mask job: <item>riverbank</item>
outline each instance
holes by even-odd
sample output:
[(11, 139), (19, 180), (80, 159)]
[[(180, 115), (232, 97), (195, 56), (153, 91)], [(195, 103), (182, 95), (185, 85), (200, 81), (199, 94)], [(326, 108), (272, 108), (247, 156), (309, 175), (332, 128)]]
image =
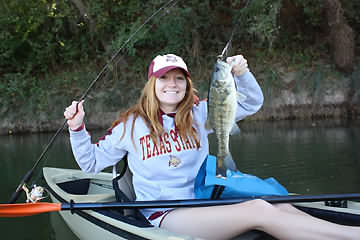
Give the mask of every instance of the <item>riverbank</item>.
[[(244, 121), (255, 121), (309, 119), (355, 119), (360, 118), (360, 68), (359, 64), (352, 74), (341, 74), (335, 71), (331, 67), (321, 64), (304, 71), (302, 67), (295, 68), (275, 67), (270, 69), (255, 64), (252, 69), (264, 93), (264, 104), (258, 113), (245, 119)], [(63, 114), (64, 108), (71, 102), (69, 98), (70, 92), (67, 96), (50, 94), (42, 100), (41, 108), (34, 108), (30, 100), (15, 109), (6, 109), (4, 106), (0, 107), (1, 118), (0, 123), (0, 134), (4, 135), (31, 132), (53, 132), (64, 124)], [(111, 87), (97, 89), (87, 97), (85, 104), (86, 112), (86, 123), (88, 130), (108, 129), (113, 120), (117, 118), (117, 113), (124, 110), (135, 102), (141, 91), (142, 81), (134, 82), (131, 77), (132, 82), (121, 82)], [(201, 82), (198, 78), (193, 82), (198, 83), (197, 87), (200, 98), (206, 98), (208, 83), (207, 79), (211, 72), (201, 73), (203, 77)]]
[[(298, 103), (306, 100), (312, 101), (312, 98), (304, 98), (303, 93), (299, 94), (294, 94), (287, 91), (282, 92), (280, 97), (273, 99), (272, 103), (265, 102), (263, 107), (254, 115), (247, 118), (242, 122), (260, 121), (283, 120), (310, 119), (314, 120), (321, 119), (360, 119), (360, 107), (359, 100), (348, 101), (335, 101), (339, 96), (335, 95), (332, 101), (328, 101), (322, 104), (318, 103), (310, 104)], [(2, 119), (0, 123), (0, 135), (45, 132), (53, 132), (63, 125), (64, 121), (60, 112), (58, 119), (48, 119), (46, 114), (42, 113), (37, 118), (33, 116), (29, 117), (25, 116), (21, 117), (17, 116), (8, 116)], [(96, 106), (86, 106), (87, 110), (86, 125), (88, 129), (93, 130), (108, 129), (114, 119), (116, 119), (118, 112), (114, 111), (106, 112), (96, 111), (92, 112), (91, 109), (96, 109)], [(347, 92), (336, 91), (343, 96), (347, 96)]]

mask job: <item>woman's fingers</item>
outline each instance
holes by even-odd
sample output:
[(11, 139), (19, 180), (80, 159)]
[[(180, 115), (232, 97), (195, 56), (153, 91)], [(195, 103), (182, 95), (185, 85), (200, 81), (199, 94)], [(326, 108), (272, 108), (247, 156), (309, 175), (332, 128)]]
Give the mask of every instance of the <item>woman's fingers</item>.
[(231, 64), (232, 66), (232, 72), (237, 76), (239, 76), (245, 73), (248, 67), (247, 60), (241, 55), (237, 55), (235, 56), (229, 57), (226, 59), (227, 63)]
[(81, 113), (85, 112), (84, 111), (83, 106), (84, 100), (83, 100), (79, 102), (75, 101), (72, 102), (72, 105), (71, 105), (66, 108), (65, 107), (64, 115), (66, 119), (70, 120), (74, 118), (80, 110)]
[(68, 120), (67, 123), (71, 130), (72, 128), (72, 130), (76, 129), (82, 125), (85, 114), (83, 107), (84, 100), (83, 100), (79, 102), (77, 101), (73, 101), (71, 105), (66, 108), (65, 109), (64, 113), (64, 117)]
[(82, 112), (83, 114), (84, 111), (83, 106), (84, 100), (81, 100), (78, 105), (77, 108), (78, 112)]

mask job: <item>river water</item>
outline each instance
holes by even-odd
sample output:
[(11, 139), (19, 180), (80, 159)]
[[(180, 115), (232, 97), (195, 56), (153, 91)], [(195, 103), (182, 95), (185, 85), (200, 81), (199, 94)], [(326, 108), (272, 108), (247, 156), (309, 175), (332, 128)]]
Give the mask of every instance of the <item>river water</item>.
[[(232, 154), (240, 170), (263, 178), (273, 176), (291, 192), (296, 192), (302, 194), (343, 193), (359, 192), (360, 188), (360, 130), (360, 120), (355, 121), (290, 121), (255, 123), (241, 123), (241, 135), (232, 136), (230, 146)], [(37, 134), (0, 136), (0, 174), (2, 182), (0, 190), (0, 203), (6, 203), (26, 172), (30, 170), (53, 135), (54, 134)], [(77, 240), (56, 212), (34, 216), (19, 218), (0, 218), (1, 239), (28, 240), (40, 240), (44, 239), (53, 240)], [(57, 138), (45, 157), (45, 166), (72, 168), (78, 168), (73, 159), (68, 139), (68, 134), (64, 133)], [(34, 183), (41, 183), (40, 166), (33, 176)], [(94, 140), (103, 133), (97, 131), (94, 135)], [(213, 137), (210, 146), (214, 145)]]

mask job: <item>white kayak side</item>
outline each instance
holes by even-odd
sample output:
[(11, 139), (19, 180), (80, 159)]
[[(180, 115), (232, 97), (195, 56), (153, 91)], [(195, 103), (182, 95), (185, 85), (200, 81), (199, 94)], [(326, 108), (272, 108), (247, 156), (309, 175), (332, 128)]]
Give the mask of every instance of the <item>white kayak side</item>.
[[(196, 239), (190, 236), (180, 235), (145, 223), (138, 225), (120, 218), (120, 219), (103, 213), (107, 211), (80, 210), (76, 210), (73, 215), (70, 211), (60, 211), (60, 214), (74, 234), (82, 240), (95, 240), (102, 239), (106, 240), (127, 239), (153, 239), (160, 240), (165, 239), (169, 240)], [(107, 202), (115, 202), (116, 199), (112, 184), (112, 173), (106, 173), (90, 174), (74, 169), (44, 168), (43, 173), (50, 192), (51, 198), (53, 202), (65, 202), (69, 203), (72, 200), (77, 203), (86, 202), (86, 203)], [(320, 210), (320, 213), (325, 212), (345, 214), (349, 213), (358, 217), (360, 226), (360, 202), (347, 201), (348, 207), (346, 208), (326, 206), (324, 202), (304, 203), (297, 203), (296, 206), (305, 207), (308, 209)], [(260, 239), (274, 239), (265, 237), (269, 235), (260, 232), (252, 231), (233, 239), (244, 240), (258, 239), (259, 236), (265, 236)], [(72, 188), (75, 182), (80, 182), (85, 179), (87, 184), (83, 190), (73, 190), (75, 194), (68, 193), (72, 191), (65, 191), (66, 187), (63, 185), (67, 185)]]

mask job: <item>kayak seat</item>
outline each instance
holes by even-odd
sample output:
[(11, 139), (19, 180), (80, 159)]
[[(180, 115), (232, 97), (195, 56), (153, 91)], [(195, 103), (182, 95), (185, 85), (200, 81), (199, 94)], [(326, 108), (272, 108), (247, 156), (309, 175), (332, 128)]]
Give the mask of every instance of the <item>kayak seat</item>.
[[(115, 192), (115, 196), (118, 202), (124, 202), (135, 201), (136, 199), (135, 190), (134, 192), (132, 181), (132, 174), (128, 166), (127, 156), (125, 156), (123, 160), (124, 164), (124, 165), (121, 172), (117, 177), (113, 178), (113, 187)], [(133, 220), (143, 223), (139, 225), (152, 226), (149, 222), (138, 209), (122, 209), (123, 215)]]

